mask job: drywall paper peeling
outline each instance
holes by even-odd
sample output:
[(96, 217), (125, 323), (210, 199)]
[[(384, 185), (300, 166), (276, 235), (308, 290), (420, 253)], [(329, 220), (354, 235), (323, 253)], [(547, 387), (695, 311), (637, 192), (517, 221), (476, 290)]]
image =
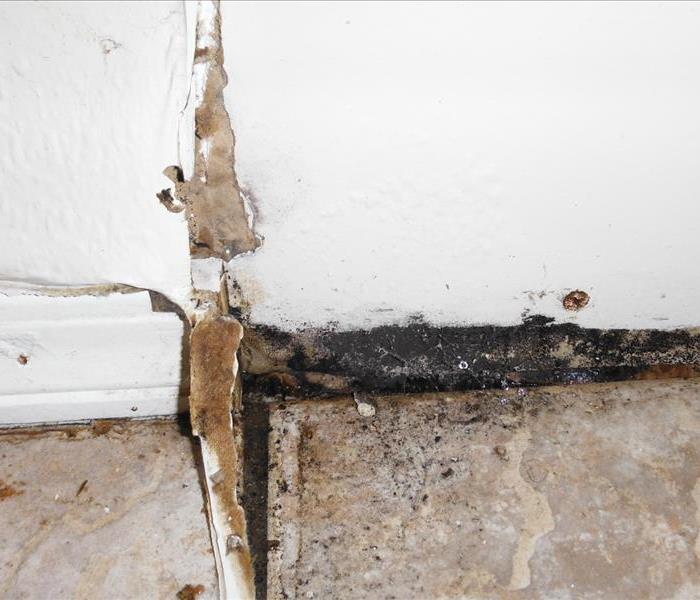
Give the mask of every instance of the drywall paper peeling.
[(234, 427), (240, 428), (240, 423), (234, 423), (232, 417), (235, 401), (238, 371), (236, 354), (244, 329), (233, 317), (212, 314), (197, 322), (191, 333), (191, 385), (190, 410), (193, 432), (200, 438), (205, 471), (210, 525), (219, 578), (220, 597), (230, 599), (254, 599), (254, 578), (243, 509), (238, 502), (236, 489), (241, 477), (242, 467), (241, 447), (237, 444)]
[(196, 40), (190, 97), (195, 113), (194, 173), (188, 180), (181, 183), (176, 181), (175, 195), (186, 204), (192, 255), (198, 257), (217, 257), (228, 260), (237, 255), (254, 250), (259, 242), (252, 229), (244, 200), (241, 196), (234, 169), (234, 137), (223, 99), (223, 90), (227, 83), (221, 39), (221, 28), (218, 2), (204, 0), (198, 3)]

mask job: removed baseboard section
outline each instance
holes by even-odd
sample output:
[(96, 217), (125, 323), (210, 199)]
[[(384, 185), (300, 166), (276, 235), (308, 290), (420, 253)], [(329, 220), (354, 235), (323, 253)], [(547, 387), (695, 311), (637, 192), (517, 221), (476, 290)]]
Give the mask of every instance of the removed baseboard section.
[(553, 324), (545, 317), (532, 317), (521, 325), (509, 327), (483, 326), (459, 326), (441, 327), (422, 322), (379, 327), (369, 330), (336, 331), (331, 329), (310, 329), (288, 333), (268, 326), (248, 326), (242, 345), (241, 365), (246, 377), (246, 390), (300, 396), (337, 394), (355, 390), (383, 392), (414, 392), (464, 390), (514, 386), (613, 381), (628, 379), (695, 376), (700, 362), (700, 330), (612, 330), (588, 329), (569, 324)]
[(0, 424), (6, 425), (71, 421), (98, 418), (135, 417), (173, 414), (187, 407), (181, 387), (183, 323), (175, 313), (153, 312), (148, 292), (103, 296), (51, 297), (32, 295), (0, 296)]

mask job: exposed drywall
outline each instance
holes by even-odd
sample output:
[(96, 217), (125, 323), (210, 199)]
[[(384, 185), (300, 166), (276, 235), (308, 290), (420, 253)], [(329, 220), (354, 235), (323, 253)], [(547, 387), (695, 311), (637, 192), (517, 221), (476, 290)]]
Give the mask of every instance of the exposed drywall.
[[(213, 257), (229, 259), (239, 254), (252, 251), (259, 245), (252, 229), (252, 214), (248, 214), (244, 201), (240, 193), (234, 169), (234, 138), (223, 97), (223, 90), (227, 83), (221, 37), (219, 2), (210, 0), (203, 0), (197, 3), (196, 34), (192, 84), (194, 111), (194, 173), (187, 182), (176, 167), (168, 168), (168, 176), (174, 181), (177, 198), (187, 210), (191, 251), (192, 255), (200, 258)], [(178, 212), (179, 206), (173, 206), (172, 198), (165, 189), (159, 198), (168, 210)]]
[[(255, 597), (254, 576), (247, 535), (245, 515), (237, 496), (237, 487), (241, 482), (243, 472), (241, 446), (236, 438), (240, 436), (241, 393), (236, 353), (243, 334), (243, 327), (232, 317), (213, 314), (198, 321), (192, 330), (191, 341), (191, 383), (190, 409), (193, 431), (201, 440), (203, 465), (208, 502), (207, 507), (222, 598), (251, 599)], [(234, 410), (236, 419), (231, 418)]]
[[(562, 322), (602, 328), (673, 328), (699, 324), (700, 281), (687, 270), (700, 252), (700, 70), (700, 5), (687, 3), (262, 3), (224, 2), (222, 8), (224, 49), (230, 82), (224, 93), (236, 136), (237, 179), (257, 210), (256, 229), (266, 240), (256, 253), (233, 260), (232, 267), (252, 321), (287, 329), (336, 323), (341, 329), (401, 323), (417, 312), (433, 324), (515, 325), (527, 314), (544, 314)], [(564, 309), (563, 298), (574, 289), (590, 294), (589, 304), (577, 312)]]
[(185, 107), (190, 86), (193, 45), (184, 1), (128, 3), (6, 2), (0, 3), (0, 43), (2, 92), (0, 96), (0, 135), (6, 144), (0, 158), (0, 279), (60, 286), (117, 283), (156, 290), (181, 303), (189, 296), (190, 282), (186, 216), (167, 212), (159, 204), (155, 194), (172, 185), (162, 173), (165, 166), (180, 163), (180, 142), (186, 170), (191, 170), (192, 139), (178, 133), (180, 113)]

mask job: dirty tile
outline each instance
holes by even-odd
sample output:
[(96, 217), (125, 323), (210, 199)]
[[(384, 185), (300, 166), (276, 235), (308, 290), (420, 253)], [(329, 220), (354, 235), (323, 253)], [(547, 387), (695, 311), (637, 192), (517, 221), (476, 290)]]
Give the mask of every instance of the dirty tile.
[(268, 540), (268, 586), (270, 598), (460, 598), (547, 599), (700, 598), (698, 519), (700, 515), (700, 382), (690, 381), (642, 382), (456, 394), (379, 397), (375, 417), (361, 417), (350, 398), (332, 402), (302, 402), (274, 406), (271, 413)]
[(52, 430), (0, 432), (0, 531), (4, 532), (0, 552), (0, 598), (90, 598), (111, 599), (172, 598), (188, 584), (200, 599), (217, 597), (216, 575), (192, 441), (176, 421), (99, 422), (93, 427), (63, 427)]

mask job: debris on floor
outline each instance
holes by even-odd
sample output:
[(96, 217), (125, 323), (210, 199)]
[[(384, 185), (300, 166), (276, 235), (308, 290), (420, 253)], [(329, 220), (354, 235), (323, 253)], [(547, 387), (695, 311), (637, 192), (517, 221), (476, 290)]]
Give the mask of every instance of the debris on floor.
[(443, 393), (375, 398), (376, 414), (371, 420), (359, 414), (356, 399), (309, 401), (272, 405), (269, 455), (268, 598), (494, 598), (513, 599), (546, 598), (700, 598), (700, 537), (700, 380), (640, 382), (465, 393)]

